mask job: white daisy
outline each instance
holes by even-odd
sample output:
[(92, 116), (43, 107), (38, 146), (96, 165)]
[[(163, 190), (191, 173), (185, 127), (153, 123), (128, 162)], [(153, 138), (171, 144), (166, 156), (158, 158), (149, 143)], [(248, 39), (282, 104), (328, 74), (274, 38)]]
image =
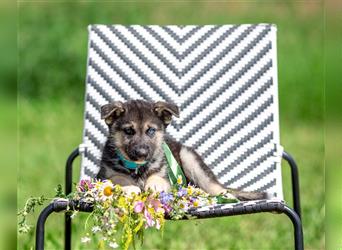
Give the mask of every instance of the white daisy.
[(78, 211), (76, 210), (74, 211), (73, 211), (70, 217), (72, 220), (78, 213)]
[(118, 248), (119, 245), (115, 242), (110, 242), (109, 245), (109, 247), (114, 248), (112, 249)]
[(81, 243), (87, 243), (91, 241), (92, 240), (88, 237), (82, 237), (81, 239)]
[(101, 186), (99, 188), (99, 197), (100, 201), (104, 201), (112, 199), (113, 195), (113, 192), (114, 186), (112, 182), (106, 182)]
[(95, 227), (92, 227), (91, 231), (93, 232), (91, 233), (96, 233), (100, 231), (102, 229), (98, 226), (94, 226)]

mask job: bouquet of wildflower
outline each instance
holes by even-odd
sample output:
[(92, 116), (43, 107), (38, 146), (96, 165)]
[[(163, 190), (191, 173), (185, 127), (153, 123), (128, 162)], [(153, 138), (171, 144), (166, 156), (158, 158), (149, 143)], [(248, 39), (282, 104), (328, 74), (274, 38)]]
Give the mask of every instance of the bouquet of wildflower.
[[(176, 219), (186, 218), (193, 218), (186, 213), (189, 209), (201, 206), (213, 205), (221, 201), (223, 197), (212, 197), (200, 189), (190, 185), (186, 186), (182, 186), (181, 178), (179, 177), (176, 185), (168, 192), (155, 193), (150, 190), (142, 192), (138, 194), (134, 193), (128, 194), (124, 192), (121, 186), (115, 185), (109, 180), (100, 181), (96, 180), (81, 180), (76, 186), (76, 191), (66, 197), (61, 191), (61, 186), (57, 188), (57, 197), (66, 198), (83, 202), (91, 203), (93, 206), (93, 210), (88, 217), (85, 223), (85, 227), (87, 231), (81, 240), (84, 244), (90, 242), (97, 234), (100, 239), (98, 245), (107, 245), (112, 248), (116, 248), (120, 246), (124, 249), (128, 249), (131, 244), (135, 245), (135, 239), (138, 238), (143, 242), (144, 230), (148, 228), (154, 228), (162, 231), (165, 223), (165, 218)], [(42, 205), (47, 198), (42, 197), (29, 199), (23, 210), (19, 211), (19, 232), (27, 232), (29, 228), (26, 222), (26, 216), (34, 210), (35, 205)], [(77, 211), (69, 211), (72, 212), (71, 218), (75, 218)], [(225, 202), (236, 202), (237, 200), (226, 199)], [(89, 227), (90, 221), (92, 225)]]
[[(159, 230), (163, 227), (165, 222), (164, 215), (165, 212), (158, 198), (158, 194), (155, 194), (149, 191), (138, 194), (132, 193), (129, 195), (123, 192), (122, 187), (118, 185), (114, 185), (110, 180), (100, 181), (89, 181), (85, 180), (80, 182), (77, 186), (76, 191), (72, 198), (84, 202), (89, 202), (93, 204), (94, 209), (88, 218), (92, 217), (93, 226), (91, 230), (92, 234), (101, 234), (102, 241), (108, 243), (109, 246), (115, 248), (121, 244), (122, 248), (127, 249), (134, 240), (137, 235), (142, 241), (144, 229), (154, 227)], [(82, 238), (82, 242), (86, 243), (92, 239), (88, 235)], [(121, 230), (121, 239), (119, 242), (117, 238)]]

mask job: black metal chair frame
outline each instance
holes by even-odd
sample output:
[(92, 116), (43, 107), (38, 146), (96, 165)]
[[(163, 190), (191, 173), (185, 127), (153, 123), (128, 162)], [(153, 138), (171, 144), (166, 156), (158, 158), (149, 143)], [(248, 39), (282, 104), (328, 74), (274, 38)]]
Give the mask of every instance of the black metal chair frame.
[[(292, 222), (294, 229), (294, 250), (304, 250), (303, 239), (303, 233), (301, 217), (299, 182), (298, 168), (296, 162), (290, 154), (284, 151), (282, 156), (288, 163), (291, 170), (293, 205), (293, 209), (286, 205), (278, 202), (259, 205), (253, 205), (248, 207), (243, 207), (239, 208), (232, 213), (227, 213), (223, 212), (219, 214), (203, 214), (203, 216), (199, 216), (199, 218), (205, 218), (223, 216), (247, 214), (267, 212), (285, 213)], [(66, 211), (68, 207), (72, 210), (76, 210), (84, 212), (92, 212), (92, 205), (88, 203), (78, 203), (77, 201), (57, 200), (48, 205), (40, 214), (37, 222), (36, 231), (36, 244), (35, 246), (36, 250), (44, 250), (44, 244), (45, 224), (46, 220), (51, 213), (56, 212)], [(66, 163), (65, 188), (65, 193), (68, 194), (72, 192), (72, 168), (73, 162), (78, 155), (79, 157), (79, 150), (77, 147), (69, 156)], [(71, 219), (69, 213), (65, 213), (65, 250), (71, 250)]]

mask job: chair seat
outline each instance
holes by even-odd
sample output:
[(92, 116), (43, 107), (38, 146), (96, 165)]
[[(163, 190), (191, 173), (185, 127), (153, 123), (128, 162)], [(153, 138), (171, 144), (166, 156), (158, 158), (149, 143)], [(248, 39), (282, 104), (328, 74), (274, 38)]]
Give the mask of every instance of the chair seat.
[[(284, 208), (286, 204), (283, 200), (275, 199), (270, 199), (268, 200), (261, 200), (245, 201), (236, 203), (220, 204), (213, 205), (209, 206), (204, 206), (195, 208), (191, 208), (186, 212), (190, 215), (194, 216), (199, 219), (202, 218), (218, 217), (223, 216), (229, 216), (243, 214), (247, 214), (263, 212), (277, 212), (282, 213)], [(57, 199), (53, 201), (54, 207), (54, 211), (61, 211), (66, 209), (69, 207), (70, 210), (76, 210), (86, 212), (91, 212), (93, 209), (93, 204), (91, 203), (78, 200), (73, 200), (69, 201), (65, 199)]]
[(188, 210), (189, 214), (197, 217), (198, 218), (206, 218), (213, 217), (228, 216), (241, 214), (245, 214), (261, 212), (281, 212), (286, 204), (283, 200), (275, 199), (268, 200), (262, 200), (244, 201), (236, 203), (220, 204), (213, 205), (209, 206), (205, 206), (196, 208), (192, 208)]

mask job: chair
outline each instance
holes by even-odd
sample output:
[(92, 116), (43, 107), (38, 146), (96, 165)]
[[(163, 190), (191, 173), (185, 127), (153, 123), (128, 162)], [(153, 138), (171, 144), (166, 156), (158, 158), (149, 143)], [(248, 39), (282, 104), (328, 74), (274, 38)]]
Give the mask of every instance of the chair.
[[(167, 130), (170, 135), (183, 143), (196, 149), (211, 168), (222, 184), (234, 188), (238, 188), (249, 191), (266, 191), (274, 198), (267, 200), (252, 201), (196, 208), (189, 211), (192, 215), (203, 218), (267, 212), (284, 213), (291, 219), (294, 227), (295, 250), (303, 249), (303, 236), (301, 220), (298, 172), (296, 164), (292, 157), (284, 151), (279, 142), (279, 123), (277, 85), (276, 26), (267, 24), (251, 25), (159, 26), (89, 25), (89, 38), (85, 103), (85, 124), (82, 144), (70, 154), (66, 166), (66, 194), (72, 191), (72, 163), (77, 156), (81, 155), (81, 179), (94, 178), (99, 170), (99, 163), (108, 128), (100, 118), (100, 106), (114, 100), (143, 99), (150, 101), (164, 100), (178, 104), (181, 111), (181, 117), (173, 121)], [(68, 205), (73, 209), (84, 211), (91, 211), (91, 205), (77, 202), (55, 201), (47, 206), (39, 216), (36, 232), (36, 249), (44, 249), (44, 224), (49, 214), (58, 211), (64, 211)], [(283, 199), (281, 171), (281, 158), (285, 159), (291, 168), (293, 199), (293, 209), (288, 206)], [(65, 214), (65, 249), (71, 249), (71, 218)]]

